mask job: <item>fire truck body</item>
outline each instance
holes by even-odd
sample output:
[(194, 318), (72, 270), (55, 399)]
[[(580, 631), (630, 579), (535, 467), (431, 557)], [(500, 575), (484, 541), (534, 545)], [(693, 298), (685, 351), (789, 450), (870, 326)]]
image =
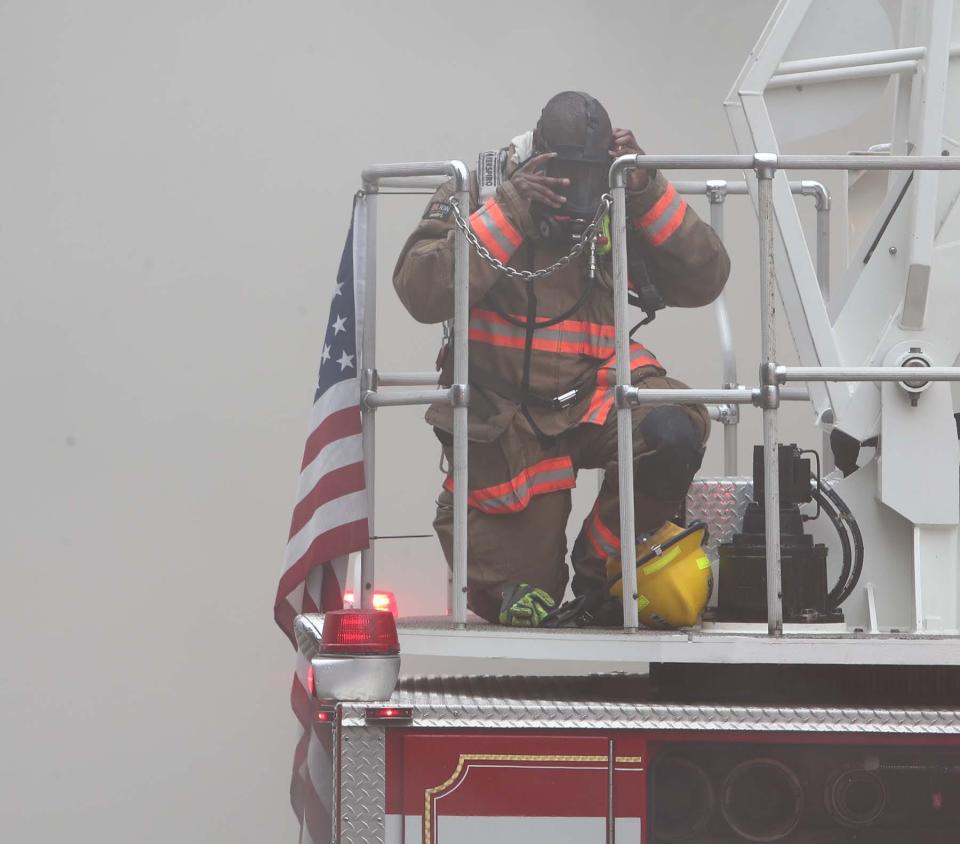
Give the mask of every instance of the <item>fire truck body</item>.
[[(938, 710), (659, 703), (650, 701), (649, 678), (635, 674), (544, 678), (458, 677), (404, 678), (388, 703), (337, 704), (330, 727), (338, 776), (334, 789), (339, 808), (335, 840), (346, 842), (487, 842), (506, 835), (537, 843), (695, 841), (705, 844), (739, 841), (913, 841), (923, 844), (955, 840), (960, 824), (960, 712)], [(863, 781), (836, 783), (846, 775)]]
[[(454, 407), (454, 556), (448, 616), (399, 621), (399, 633), (356, 655), (321, 617), (298, 617), (297, 635), (318, 707), (309, 762), (312, 782), (329, 798), (331, 840), (342, 842), (485, 842), (509, 836), (528, 842), (787, 842), (813, 844), (860, 841), (929, 844), (960, 840), (960, 423), (950, 387), (960, 379), (960, 172), (960, 35), (960, 4), (952, 0), (882, 4), (781, 0), (725, 104), (738, 149), (734, 156), (623, 156), (610, 169), (618, 360), (627, 361), (624, 174), (629, 167), (714, 171), (747, 179), (676, 183), (684, 192), (705, 194), (718, 231), (727, 196), (748, 193), (759, 219), (763, 337), (758, 385), (740, 385), (724, 301), (717, 303), (724, 387), (674, 391), (677, 402), (705, 402), (725, 433), (725, 477), (696, 479), (684, 514), (709, 526), (707, 551), (719, 589), (701, 623), (688, 630), (647, 630), (638, 628), (631, 461), (620, 461), (623, 629), (510, 629), (473, 622), (466, 612), (467, 239), (457, 232), (454, 387), (438, 389), (435, 373), (390, 373), (377, 368), (374, 331), (364, 334), (364, 440), (368, 487), (373, 488), (375, 410), (447, 399)], [(893, 123), (889, 143), (852, 156), (784, 155), (779, 126), (797, 143), (822, 112), (836, 125), (877, 90), (889, 93)], [(467, 166), (457, 161), (373, 166), (364, 171), (366, 306), (371, 325), (376, 308), (376, 199), (379, 189), (452, 177), (464, 202)], [(778, 441), (777, 414), (782, 401), (808, 401), (825, 433), (822, 471)], [(570, 662), (617, 662), (623, 675), (502, 677), (471, 673), (480, 660), (521, 658), (563, 669)], [(834, 43), (878, 14), (897, 18), (898, 40), (863, 51), (824, 55)], [(763, 413), (763, 441), (750, 478), (739, 473), (735, 431), (741, 407), (753, 405)], [(829, 214), (839, 208), (855, 241), (842, 280), (830, 282)], [(458, 659), (466, 676), (398, 677), (401, 655)], [(800, 547), (826, 547), (840, 602), (823, 602), (828, 588), (798, 564)], [(630, 453), (630, 408), (650, 398), (631, 387), (625, 365), (617, 371), (621, 453)], [(777, 289), (801, 365), (783, 365), (776, 352)], [(810, 253), (795, 196), (816, 202), (818, 244)], [(363, 554), (359, 590), (361, 606), (372, 607), (375, 556)], [(842, 172), (845, 191), (838, 202), (808, 174)], [(818, 491), (828, 517), (806, 522)]]

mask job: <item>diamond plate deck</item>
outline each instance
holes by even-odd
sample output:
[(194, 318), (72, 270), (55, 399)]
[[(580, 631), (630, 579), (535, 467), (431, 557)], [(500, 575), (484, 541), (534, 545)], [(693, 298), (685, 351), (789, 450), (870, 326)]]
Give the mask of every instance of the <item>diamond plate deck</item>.
[(341, 815), (340, 822), (340, 841), (344, 844), (376, 844), (384, 841), (385, 785), (385, 765), (384, 728), (367, 726), (364, 720), (354, 718), (350, 722), (342, 721), (340, 746), (339, 777)]
[[(414, 677), (402, 679), (393, 697), (382, 705), (409, 707), (414, 711), (412, 727), (584, 729), (625, 728), (659, 730), (758, 731), (837, 733), (960, 734), (960, 711), (769, 706), (746, 706), (660, 703), (649, 700), (648, 678), (638, 675), (597, 675), (585, 677)], [(363, 726), (366, 705), (342, 704), (343, 725)]]

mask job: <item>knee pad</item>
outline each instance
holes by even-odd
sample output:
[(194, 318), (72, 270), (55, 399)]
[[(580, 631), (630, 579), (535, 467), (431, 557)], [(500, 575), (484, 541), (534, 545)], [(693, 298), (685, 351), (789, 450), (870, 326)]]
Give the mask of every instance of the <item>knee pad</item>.
[(652, 409), (641, 422), (639, 428), (650, 453), (638, 462), (635, 478), (635, 487), (637, 492), (659, 500), (674, 500), (683, 498), (702, 462), (704, 451), (701, 434), (690, 415), (681, 407), (674, 405), (666, 405)]

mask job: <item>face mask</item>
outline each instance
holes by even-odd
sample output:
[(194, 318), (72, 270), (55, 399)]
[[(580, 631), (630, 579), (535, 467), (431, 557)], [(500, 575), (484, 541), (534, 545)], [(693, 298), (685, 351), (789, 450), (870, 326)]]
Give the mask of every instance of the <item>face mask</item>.
[(564, 159), (559, 156), (548, 163), (547, 172), (550, 176), (569, 179), (570, 185), (562, 189), (568, 201), (562, 208), (557, 210), (557, 215), (567, 216), (591, 220), (603, 195), (608, 189), (609, 160), (598, 162)]
[(608, 162), (600, 163), (562, 159), (558, 156), (549, 163), (547, 169), (548, 176), (570, 179), (570, 185), (562, 189), (567, 201), (563, 207), (556, 209), (536, 204), (539, 230), (542, 239), (576, 242), (594, 216), (604, 194), (608, 189)]

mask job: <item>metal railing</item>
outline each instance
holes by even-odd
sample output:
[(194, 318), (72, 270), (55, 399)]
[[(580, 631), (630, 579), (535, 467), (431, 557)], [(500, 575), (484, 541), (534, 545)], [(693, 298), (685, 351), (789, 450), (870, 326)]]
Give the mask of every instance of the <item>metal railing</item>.
[[(830, 225), (831, 195), (823, 184), (815, 180), (789, 181), (790, 191), (796, 195), (812, 198), (816, 209), (816, 224), (815, 253), (818, 281), (825, 299), (829, 298), (830, 278)], [(727, 196), (748, 196), (749, 192), (746, 181), (713, 180), (673, 181), (674, 188), (682, 195), (704, 196), (709, 204), (710, 224), (721, 241), (725, 241), (725, 211)], [(713, 305), (719, 334), (721, 365), (721, 385), (731, 389), (740, 385), (731, 324), (725, 296), (722, 291)], [(738, 443), (739, 409), (735, 404), (707, 404), (710, 419), (723, 425), (724, 433), (722, 449), (724, 475), (735, 476), (739, 471)], [(428, 386), (437, 384), (439, 374), (435, 371), (400, 373), (377, 371), (377, 386)], [(376, 184), (379, 189), (435, 189), (445, 182), (445, 177), (404, 177), (381, 177)], [(805, 401), (810, 397), (804, 388), (793, 388), (781, 392), (782, 400)], [(371, 403), (379, 402), (379, 398), (371, 398)]]
[[(445, 400), (453, 406), (453, 551), (451, 611), (456, 623), (463, 625), (466, 617), (467, 525), (467, 417), (469, 397), (468, 373), (469, 257), (467, 238), (459, 229), (454, 234), (454, 359), (453, 386), (444, 390), (400, 390), (379, 393), (376, 356), (376, 194), (380, 180), (407, 177), (445, 176), (452, 179), (455, 195), (462, 208), (469, 208), (470, 172), (463, 162), (454, 160), (422, 163), (373, 165), (362, 172), (363, 189), (368, 195), (365, 200), (366, 226), (366, 283), (363, 342), (361, 351), (363, 374), (361, 387), (363, 420), (362, 439), (369, 501), (368, 522), (371, 536), (375, 536), (375, 412), (377, 407), (424, 404)], [(372, 608), (375, 576), (375, 540), (371, 539), (369, 548), (361, 552), (361, 608)], [(390, 378), (379, 382), (406, 385), (416, 373), (392, 373)]]
[[(825, 299), (829, 298), (830, 280), (830, 221), (831, 197), (826, 187), (817, 180), (789, 181), (790, 193), (813, 198), (816, 210), (816, 263), (818, 283)], [(673, 181), (674, 188), (682, 195), (705, 195), (709, 203), (711, 226), (721, 241), (725, 240), (725, 209), (727, 196), (745, 196), (749, 194), (747, 182), (714, 179), (703, 181)], [(724, 388), (736, 388), (739, 384), (733, 335), (725, 293), (721, 292), (714, 303), (714, 307), (720, 343), (722, 377), (721, 382)], [(736, 476), (739, 470), (738, 445), (739, 407), (734, 404), (707, 405), (710, 418), (723, 424), (723, 463), (725, 475)], [(801, 390), (781, 396), (786, 400), (806, 400), (809, 396)]]
[[(875, 380), (918, 381), (917, 367), (787, 367), (778, 365), (776, 359), (773, 181), (779, 170), (960, 170), (960, 160), (946, 157), (895, 156), (872, 159), (856, 156), (791, 156), (760, 153), (753, 155), (707, 156), (664, 156), (630, 155), (618, 157), (611, 167), (613, 261), (617, 364), (618, 455), (632, 455), (631, 406), (659, 400), (687, 404), (701, 403), (708, 393), (711, 400), (736, 404), (751, 404), (763, 409), (764, 492), (768, 635), (782, 636), (783, 622), (781, 575), (778, 440), (778, 410), (781, 399), (781, 385), (789, 381)], [(626, 211), (625, 173), (635, 168), (751, 170), (756, 174), (760, 253), (761, 347), (760, 386), (755, 390), (734, 389), (714, 390), (678, 389), (654, 399), (651, 392), (631, 385), (628, 353)], [(638, 621), (634, 514), (633, 463), (629, 458), (619, 464), (620, 528), (624, 629), (637, 629)], [(960, 380), (960, 367), (924, 368), (923, 373), (935, 372), (938, 380)]]
[[(716, 403), (718, 408), (751, 405), (763, 409), (763, 428), (768, 634), (782, 636), (783, 622), (781, 585), (778, 438), (778, 410), (781, 400), (806, 398), (805, 391), (782, 386), (792, 381), (960, 381), (960, 367), (803, 367), (788, 367), (777, 364), (774, 313), (775, 296), (773, 195), (771, 183), (779, 170), (958, 170), (960, 159), (911, 156), (783, 156), (759, 153), (755, 155), (679, 156), (626, 155), (615, 160), (610, 170), (615, 320), (620, 527), (624, 630), (638, 629), (631, 409), (640, 404), (667, 401), (678, 404)], [(761, 271), (761, 352), (759, 387), (728, 386), (718, 389), (645, 390), (632, 386), (630, 373), (627, 269), (625, 173), (632, 169), (704, 169), (753, 171), (756, 175)], [(381, 186), (423, 185), (426, 177), (451, 177), (460, 207), (469, 208), (469, 170), (463, 162), (455, 161), (376, 165), (362, 171), (367, 217), (365, 326), (362, 349), (363, 443), (370, 503), (370, 532), (375, 535), (373, 493), (375, 476), (374, 415), (378, 407), (425, 404), (444, 400), (454, 407), (453, 462), (453, 548), (451, 611), (454, 623), (462, 627), (466, 620), (467, 546), (467, 457), (469, 270), (468, 242), (462, 230), (454, 232), (454, 383), (450, 388), (380, 390), (385, 386), (422, 386), (436, 381), (431, 372), (378, 372), (376, 363), (376, 193)], [(371, 607), (375, 573), (374, 542), (361, 556), (361, 606)], [(800, 181), (795, 192), (818, 196), (818, 231), (826, 231), (825, 213), (829, 211), (829, 197), (818, 183)], [(818, 266), (825, 270), (830, 258), (825, 243), (818, 238)], [(746, 183), (726, 183), (727, 193), (747, 192)], [(819, 281), (828, 290), (828, 275), (824, 270)]]

